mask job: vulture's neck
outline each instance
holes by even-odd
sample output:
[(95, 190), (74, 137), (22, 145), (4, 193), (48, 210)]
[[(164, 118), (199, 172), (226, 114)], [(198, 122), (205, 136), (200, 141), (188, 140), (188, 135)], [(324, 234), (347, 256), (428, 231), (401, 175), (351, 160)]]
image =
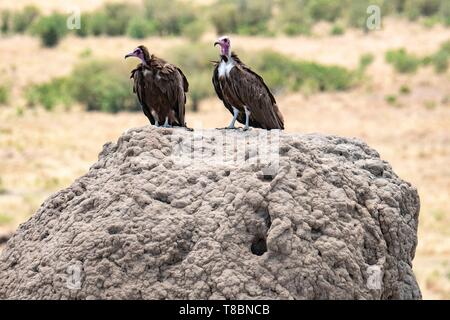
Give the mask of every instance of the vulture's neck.
[(151, 61), (154, 57), (154, 55), (148, 56), (146, 55), (141, 61), (142, 66), (148, 66), (146, 67), (150, 66), (151, 62)]
[(232, 55), (230, 54), (228, 55), (221, 55), (221, 61), (225, 62), (226, 63), (227, 63), (232, 60)]

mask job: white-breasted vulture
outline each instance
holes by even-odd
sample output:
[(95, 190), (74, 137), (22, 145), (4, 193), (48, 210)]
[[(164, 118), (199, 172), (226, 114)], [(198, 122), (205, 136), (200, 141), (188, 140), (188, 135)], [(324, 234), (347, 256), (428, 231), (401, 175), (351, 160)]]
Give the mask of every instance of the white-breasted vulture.
[(150, 54), (146, 47), (141, 45), (132, 52), (126, 55), (125, 59), (129, 57), (138, 57), (142, 62), (131, 72), (130, 78), (134, 80), (133, 92), (136, 94), (144, 113), (147, 117), (152, 125), (167, 127), (177, 126), (186, 127), (185, 118), (186, 93), (188, 92), (189, 84), (184, 74), (178, 67)]
[(236, 120), (245, 125), (244, 130), (248, 130), (250, 126), (255, 128), (272, 129), (284, 129), (284, 119), (277, 105), (274, 97), (262, 78), (243, 63), (235, 53), (231, 51), (231, 42), (229, 38), (225, 36), (218, 39), (213, 46), (220, 45), (220, 61), (216, 61), (212, 80), (217, 96), (222, 100), (225, 106), (232, 114), (233, 118), (228, 127), (230, 129), (234, 129)]

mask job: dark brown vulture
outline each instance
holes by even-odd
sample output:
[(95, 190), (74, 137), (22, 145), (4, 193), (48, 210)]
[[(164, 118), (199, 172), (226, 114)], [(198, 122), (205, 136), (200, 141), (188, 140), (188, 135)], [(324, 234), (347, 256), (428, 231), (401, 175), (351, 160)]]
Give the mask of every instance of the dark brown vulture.
[(231, 43), (229, 37), (221, 37), (213, 44), (221, 46), (221, 60), (215, 63), (215, 66), (212, 80), (215, 90), (218, 96), (223, 102), (226, 108), (233, 114), (233, 118), (228, 128), (234, 129), (236, 120), (245, 125), (244, 130), (248, 130), (249, 126), (258, 128), (269, 129), (284, 129), (284, 122), (283, 117), (277, 105), (274, 97), (262, 78), (243, 63), (236, 54), (231, 52)]
[(131, 71), (131, 77), (134, 81), (133, 91), (137, 96), (144, 113), (153, 125), (167, 127), (177, 126), (186, 127), (185, 114), (186, 92), (188, 92), (188, 82), (182, 71), (177, 67), (159, 58), (154, 55), (150, 55), (146, 47), (141, 45), (132, 52), (126, 55), (125, 58), (132, 57), (137, 57), (142, 61), (135, 69)]

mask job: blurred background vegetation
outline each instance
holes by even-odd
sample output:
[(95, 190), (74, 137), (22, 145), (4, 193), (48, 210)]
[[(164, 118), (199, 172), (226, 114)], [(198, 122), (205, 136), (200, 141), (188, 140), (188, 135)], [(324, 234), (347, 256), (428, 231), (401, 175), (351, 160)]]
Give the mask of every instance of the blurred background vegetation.
[[(229, 34), (233, 42), (233, 48), (243, 61), (262, 76), (275, 95), (286, 120), (286, 130), (293, 132), (320, 132), (361, 138), (379, 151), (382, 157), (390, 162), (400, 176), (418, 187), (422, 205), (419, 229), (419, 245), (414, 265), (425, 298), (450, 298), (450, 173), (448, 164), (450, 160), (450, 0), (116, 0), (45, 0), (0, 1), (0, 162), (0, 236), (11, 232), (32, 214), (50, 194), (68, 185), (77, 177), (85, 173), (96, 159), (103, 143), (116, 139), (127, 128), (148, 124), (132, 91), (130, 71), (139, 62), (135, 59), (123, 60), (124, 55), (140, 44), (147, 45), (151, 52), (181, 67), (190, 83), (186, 118), (189, 126), (197, 127), (222, 127), (230, 121), (230, 114), (217, 99), (211, 82), (213, 61), (218, 59), (218, 51), (212, 44), (218, 35)], [(381, 30), (369, 30), (366, 25), (368, 5), (379, 5), (382, 16)], [(66, 3), (81, 7), (81, 29), (69, 30), (66, 25), (70, 10)]]
[[(384, 15), (399, 16), (415, 21), (420, 19), (426, 26), (438, 23), (450, 25), (450, 1), (446, 0), (279, 0), (218, 0), (206, 5), (200, 5), (195, 2), (155, 0), (144, 0), (140, 3), (108, 3), (81, 16), (81, 29), (69, 30), (66, 26), (67, 15), (60, 12), (43, 14), (37, 5), (29, 5), (19, 10), (1, 10), (0, 15), (0, 30), (3, 35), (26, 34), (39, 37), (43, 46), (54, 47), (67, 35), (72, 34), (79, 37), (98, 36), (127, 36), (137, 39), (143, 39), (150, 36), (180, 36), (188, 38), (192, 42), (197, 42), (205, 32), (212, 29), (217, 34), (230, 34), (277, 37), (281, 34), (292, 36), (300, 34), (310, 35), (315, 24), (324, 21), (333, 24), (329, 34), (337, 36), (344, 34), (347, 28), (355, 28), (370, 32), (366, 29), (367, 7), (371, 4), (378, 4)], [(69, 108), (74, 101), (84, 104), (87, 110), (98, 110), (108, 112), (139, 109), (135, 101), (130, 100), (125, 68), (109, 68), (120, 65), (119, 61), (102, 62), (95, 58), (74, 68), (72, 75), (29, 87), (26, 93), (27, 106), (41, 105), (50, 110), (59, 104)], [(257, 55), (250, 55), (239, 49), (246, 62), (262, 74), (271, 89), (276, 92), (301, 91), (308, 93), (347, 90), (358, 84), (364, 70), (371, 61), (370, 57), (356, 70), (297, 60), (282, 54), (266, 50)], [(192, 83), (189, 106), (194, 110), (198, 110), (198, 104), (203, 99), (214, 95), (210, 82), (211, 59), (217, 55), (208, 45), (196, 43), (187, 48), (181, 46), (169, 54), (170, 61), (180, 65)], [(449, 66), (450, 46), (447, 42), (439, 51), (429, 57), (417, 57), (400, 48), (386, 53), (386, 59), (399, 73), (414, 73), (422, 65), (432, 64), (437, 72), (445, 72)], [(0, 105), (8, 100), (8, 86), (0, 83)], [(84, 83), (76, 80), (81, 76), (85, 79)], [(108, 77), (108, 83), (102, 80)]]
[[(199, 5), (195, 2), (155, 0), (143, 0), (141, 4), (131, 3), (107, 3), (102, 7), (82, 16), (82, 27), (73, 31), (77, 36), (83, 37), (91, 35), (96, 36), (104, 35), (113, 36), (127, 35), (139, 39), (152, 35), (175, 36), (183, 35), (197, 40), (211, 25), (218, 34), (228, 33), (246, 35), (263, 35), (267, 36), (309, 34), (316, 23), (326, 21), (334, 24), (331, 34), (342, 34), (346, 27), (358, 28), (366, 30), (366, 13), (369, 5), (378, 5), (385, 16), (394, 16), (405, 17), (413, 21), (421, 19), (428, 26), (438, 23), (450, 25), (450, 2), (446, 0), (265, 0), (217, 0), (208, 5)], [(0, 12), (0, 30), (3, 34), (32, 33), (40, 37), (44, 45), (49, 46), (56, 45), (60, 39), (66, 35), (65, 21), (60, 14), (43, 15), (37, 6), (30, 5), (18, 11), (4, 10)]]

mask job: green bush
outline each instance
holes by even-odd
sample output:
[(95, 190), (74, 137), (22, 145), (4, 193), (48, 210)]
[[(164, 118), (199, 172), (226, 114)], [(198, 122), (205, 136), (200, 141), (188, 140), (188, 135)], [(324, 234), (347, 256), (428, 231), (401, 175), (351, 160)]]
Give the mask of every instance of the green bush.
[[(348, 10), (344, 10), (347, 15), (346, 19), (349, 26), (361, 29), (367, 32), (368, 31), (367, 26), (367, 20), (369, 16), (367, 12), (367, 8), (371, 5), (378, 5), (381, 9), (383, 7), (384, 0), (349, 0), (349, 6)], [(383, 10), (381, 13), (383, 14)]]
[(128, 25), (127, 30), (127, 35), (133, 38), (138, 39), (142, 39), (146, 37), (157, 33), (157, 26), (155, 22), (153, 21), (146, 20), (145, 18), (141, 17), (138, 16), (133, 18)]
[(389, 95), (385, 96), (385, 98), (386, 102), (390, 105), (395, 105), (393, 106), (397, 105), (397, 96), (395, 95)]
[(68, 31), (66, 23), (66, 16), (56, 13), (51, 15), (40, 18), (37, 22), (33, 27), (33, 34), (38, 35), (41, 39), (42, 44), (47, 47), (53, 47), (57, 45), (63, 36), (64, 37)]
[(267, 34), (269, 30), (268, 29), (268, 23), (272, 15), (273, 6), (271, 1), (249, 0), (235, 0), (238, 4), (238, 34), (250, 35)]
[(439, 51), (431, 57), (431, 61), (433, 65), (436, 72), (439, 73), (443, 73), (447, 71), (449, 64), (449, 60), (450, 56), (448, 52), (440, 51)]
[(131, 84), (129, 78), (129, 70), (123, 63), (123, 61), (100, 61), (91, 59), (76, 65), (72, 74), (67, 77), (54, 79), (46, 83), (35, 85), (29, 88), (26, 93), (26, 98), (29, 106), (41, 105), (48, 110), (52, 110), (57, 106), (62, 105), (67, 107), (76, 102), (84, 104), (89, 111), (117, 112), (123, 110), (137, 110), (139, 106), (131, 90)]
[(439, 15), (445, 25), (450, 26), (450, 1), (442, 1), (441, 5), (439, 9)]
[(367, 54), (363, 54), (360, 58), (359, 64), (359, 68), (365, 70), (368, 66), (372, 64), (375, 58), (373, 54), (369, 53), (365, 53)]
[(414, 20), (422, 16), (430, 16), (434, 15), (438, 13), (441, 6), (441, 2), (444, 2), (448, 0), (406, 0), (404, 5), (404, 9), (406, 14), (409, 19)]
[(80, 36), (92, 35), (97, 36), (101, 35), (116, 36), (125, 35), (128, 31), (129, 25), (134, 18), (136, 11), (139, 11), (138, 7), (124, 3), (107, 3), (106, 5), (91, 13), (83, 14), (81, 18), (81, 29), (76, 30), (76, 34)]
[(10, 89), (9, 85), (4, 84), (0, 84), (0, 105), (3, 105), (8, 103), (9, 102), (10, 94)]
[(233, 33), (237, 33), (238, 27), (238, 13), (237, 6), (233, 3), (220, 2), (220, 4), (216, 4), (217, 8), (214, 10), (212, 10), (211, 21), (214, 27), (215, 27), (216, 33), (221, 35), (226, 34)]
[(425, 61), (431, 63), (434, 67), (435, 71), (438, 73), (443, 73), (447, 71), (449, 66), (450, 54), (450, 41), (446, 41), (448, 42), (443, 43), (438, 51), (434, 54), (430, 56), (425, 58)]
[(400, 14), (404, 12), (405, 8), (405, 4), (407, 0), (387, 0), (383, 1), (382, 11), (383, 13), (385, 12), (391, 14), (391, 13)]
[(201, 100), (214, 95), (214, 91), (213, 91), (211, 79), (212, 75), (210, 71), (203, 71), (193, 75), (189, 77), (190, 89), (189, 95), (189, 99), (191, 102), (191, 110), (195, 112), (199, 110), (198, 106)]
[(84, 17), (86, 25), (87, 31), (87, 33), (96, 36), (107, 33), (105, 27), (107, 23), (108, 17), (103, 13), (105, 12), (98, 11)]
[(259, 71), (271, 89), (277, 92), (285, 89), (294, 91), (307, 88), (309, 90), (314, 89), (314, 91), (336, 91), (349, 89), (355, 82), (355, 73), (342, 67), (336, 66), (327, 66), (312, 62), (302, 61), (295, 60), (276, 52), (270, 51), (264, 51), (259, 53), (256, 57), (253, 65), (255, 70)]
[(46, 110), (50, 111), (59, 105), (69, 106), (73, 102), (71, 97), (69, 81), (68, 78), (56, 78), (46, 83), (34, 85), (27, 90), (25, 94), (28, 106), (33, 107), (39, 105), (43, 106)]
[(345, 33), (345, 28), (338, 24), (334, 24), (330, 32), (331, 35), (336, 36), (341, 35)]
[(407, 95), (411, 93), (411, 90), (409, 86), (405, 84), (404, 84), (400, 87), (399, 92), (403, 95)]
[(369, 53), (365, 53), (367, 54), (363, 54), (360, 58), (358, 68), (355, 73), (355, 78), (359, 79), (357, 80), (362, 80), (369, 65), (370, 66), (372, 64), (375, 58), (373, 54)]
[(89, 35), (90, 31), (90, 25), (91, 15), (87, 13), (85, 13), (81, 15), (80, 20), (80, 28), (74, 30), (75, 34), (80, 37), (85, 37)]
[(268, 23), (272, 16), (272, 11), (273, 7), (271, 1), (247, 0), (219, 0), (213, 5), (211, 19), (214, 26), (218, 34), (235, 33), (248, 35), (269, 34)]
[(419, 66), (420, 66), (421, 60), (414, 55), (407, 53), (405, 49), (401, 49), (393, 50), (389, 50), (386, 54), (385, 58), (388, 63), (393, 65), (396, 71), (402, 73), (412, 73), (416, 72)]
[(179, 66), (185, 74), (190, 84), (189, 89), (189, 98), (190, 96), (192, 110), (197, 111), (200, 100), (207, 97), (215, 95), (214, 89), (211, 80), (212, 79), (213, 65), (210, 61), (217, 59), (218, 54), (217, 50), (210, 45), (200, 44), (193, 45), (182, 45), (170, 50), (168, 57), (169, 61)]
[(279, 30), (288, 35), (306, 34), (310, 34), (311, 29), (313, 21), (307, 13), (306, 9), (305, 2), (299, 1), (281, 0), (279, 6), (279, 13), (276, 19), (276, 25)]
[(196, 20), (185, 26), (183, 30), (183, 35), (190, 39), (192, 41), (196, 41), (200, 40), (201, 37), (205, 31), (205, 21), (197, 20)]
[(196, 11), (194, 7), (187, 2), (183, 2), (178, 0), (171, 1), (163, 0), (145, 0), (144, 3), (146, 18), (155, 22), (159, 35), (180, 35), (185, 26), (193, 22), (196, 18)]
[(435, 15), (436, 16), (424, 17), (421, 21), (424, 27), (428, 28), (432, 28), (433, 27), (437, 24), (441, 22), (441, 20), (439, 16)]
[(23, 33), (28, 30), (33, 23), (39, 18), (40, 14), (40, 12), (38, 8), (34, 6), (27, 6), (12, 16), (12, 31), (16, 33)]
[(10, 11), (8, 10), (3, 10), (0, 15), (1, 22), (0, 25), (0, 30), (2, 34), (6, 34), (10, 32), (11, 26), (11, 17), (12, 15)]
[(110, 36), (115, 36), (122, 35), (126, 34), (127, 28), (129, 23), (136, 11), (136, 8), (125, 3), (107, 3), (102, 9), (102, 13), (105, 18), (102, 18), (103, 22), (103, 33)]
[(307, 9), (310, 16), (314, 21), (318, 21), (323, 20), (333, 22), (341, 16), (341, 12), (345, 7), (342, 0), (315, 0), (311, 1), (307, 1)]
[(74, 68), (69, 80), (70, 94), (74, 100), (86, 105), (87, 110), (94, 110), (108, 112), (117, 112), (123, 110), (135, 110), (139, 107), (136, 100), (132, 93), (128, 68), (120, 61), (89, 60), (81, 63)]
[(81, 18), (81, 29), (75, 31), (78, 36), (85, 36), (90, 34), (96, 36), (102, 35), (117, 36), (125, 34), (129, 23), (132, 18), (133, 12), (133, 7), (124, 3), (107, 3), (105, 6), (91, 13), (83, 14)]

